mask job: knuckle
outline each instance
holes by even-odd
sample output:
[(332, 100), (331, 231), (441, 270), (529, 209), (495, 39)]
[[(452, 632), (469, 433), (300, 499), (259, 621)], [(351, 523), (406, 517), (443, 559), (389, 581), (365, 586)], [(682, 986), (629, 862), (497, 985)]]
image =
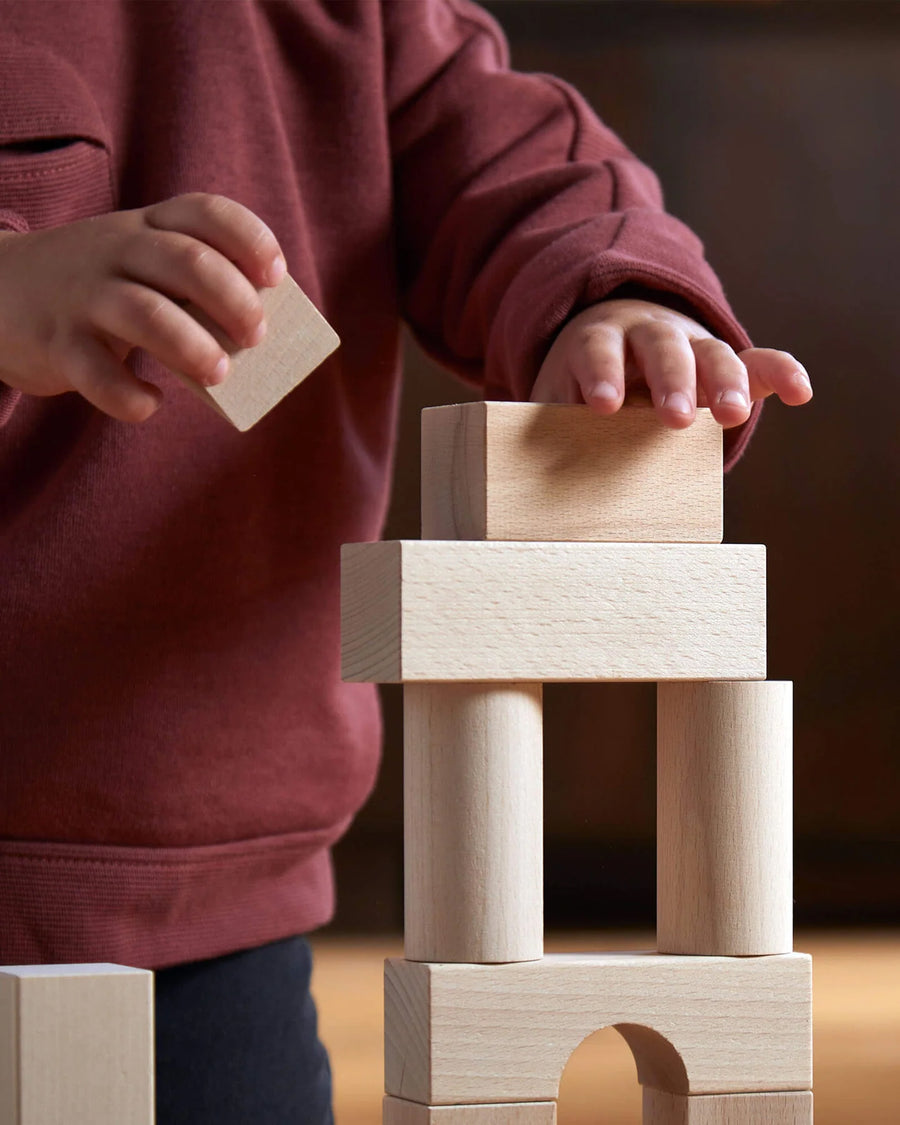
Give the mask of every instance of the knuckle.
[(238, 312), (239, 317), (243, 324), (249, 328), (255, 328), (263, 318), (264, 314), (261, 301), (256, 293), (251, 291), (244, 300), (241, 301)]
[(130, 287), (122, 293), (120, 299), (122, 303), (124, 313), (138, 319), (147, 331), (152, 332), (157, 329), (164, 317), (169, 304), (168, 299), (158, 293), (136, 287)]
[(732, 348), (725, 342), (714, 337), (705, 337), (691, 341), (692, 345), (695, 352), (709, 353), (714, 355), (719, 354), (727, 356), (734, 354)]
[(186, 239), (179, 243), (177, 250), (183, 269), (193, 274), (202, 272), (205, 265), (209, 263), (211, 249), (207, 244), (195, 239)]
[(234, 207), (233, 201), (219, 194), (209, 193), (197, 193), (197, 206), (209, 217), (213, 219), (222, 219), (227, 217)]
[(666, 350), (680, 346), (684, 338), (682, 333), (672, 325), (664, 322), (652, 321), (643, 326), (643, 334), (650, 345), (662, 350)]

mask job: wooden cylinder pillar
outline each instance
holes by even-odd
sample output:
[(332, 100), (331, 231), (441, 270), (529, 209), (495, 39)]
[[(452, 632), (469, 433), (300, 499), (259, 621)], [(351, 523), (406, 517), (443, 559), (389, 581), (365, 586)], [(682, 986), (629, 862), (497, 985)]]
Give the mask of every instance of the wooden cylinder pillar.
[(542, 684), (408, 683), (404, 687), (405, 958), (433, 962), (491, 963), (536, 960), (543, 956), (542, 757)]
[(792, 950), (792, 683), (753, 681), (749, 682), (662, 682), (658, 689), (658, 863), (657, 942), (660, 953), (734, 956), (780, 954)]

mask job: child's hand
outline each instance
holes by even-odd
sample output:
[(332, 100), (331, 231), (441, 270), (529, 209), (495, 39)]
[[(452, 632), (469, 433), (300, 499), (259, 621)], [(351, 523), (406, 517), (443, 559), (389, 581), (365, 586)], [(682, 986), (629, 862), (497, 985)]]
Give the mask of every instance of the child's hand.
[(633, 298), (598, 303), (576, 316), (560, 332), (542, 364), (531, 397), (531, 402), (586, 403), (603, 415), (616, 412), (622, 404), (627, 388), (644, 387), (664, 423), (677, 429), (691, 425), (697, 405), (709, 406), (715, 419), (726, 429), (747, 421), (752, 402), (775, 392), (787, 405), (800, 405), (812, 398), (812, 388), (804, 369), (789, 353), (763, 348), (750, 348), (738, 353), (690, 318), (665, 307)]
[(209, 386), (224, 380), (229, 360), (218, 342), (179, 304), (190, 300), (225, 330), (238, 346), (256, 344), (266, 331), (257, 289), (277, 284), (287, 270), (277, 242), (269, 228), (247, 208), (224, 197), (198, 193), (180, 196), (145, 208), (113, 213), (33, 233), (0, 233), (0, 380), (31, 395), (48, 396), (74, 390), (107, 414), (122, 421), (143, 421), (159, 406), (159, 390), (135, 377), (123, 361), (134, 347), (144, 348), (163, 364)]

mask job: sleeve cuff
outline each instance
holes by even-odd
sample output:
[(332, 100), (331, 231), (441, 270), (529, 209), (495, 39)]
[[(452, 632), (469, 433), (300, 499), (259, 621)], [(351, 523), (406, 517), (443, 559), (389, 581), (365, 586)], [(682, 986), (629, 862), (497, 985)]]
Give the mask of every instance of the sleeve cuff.
[(0, 208), (0, 231), (20, 233), (27, 233), (30, 229), (26, 220), (15, 212), (6, 209)]

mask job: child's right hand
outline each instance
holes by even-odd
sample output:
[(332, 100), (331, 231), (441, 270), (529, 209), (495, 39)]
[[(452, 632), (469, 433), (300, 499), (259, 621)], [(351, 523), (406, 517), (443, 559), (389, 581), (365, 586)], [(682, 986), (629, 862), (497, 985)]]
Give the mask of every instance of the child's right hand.
[(266, 328), (257, 289), (278, 284), (287, 270), (275, 236), (259, 218), (241, 204), (220, 196), (194, 193), (135, 210), (116, 212), (32, 233), (0, 233), (0, 381), (31, 395), (50, 396), (74, 390), (105, 413), (123, 421), (143, 421), (155, 412), (161, 397), (157, 388), (135, 377), (124, 362), (132, 348), (142, 347), (164, 365), (208, 386), (222, 382), (228, 372), (228, 357), (210, 333), (178, 303), (190, 301), (209, 316), (242, 348), (260, 341)]

